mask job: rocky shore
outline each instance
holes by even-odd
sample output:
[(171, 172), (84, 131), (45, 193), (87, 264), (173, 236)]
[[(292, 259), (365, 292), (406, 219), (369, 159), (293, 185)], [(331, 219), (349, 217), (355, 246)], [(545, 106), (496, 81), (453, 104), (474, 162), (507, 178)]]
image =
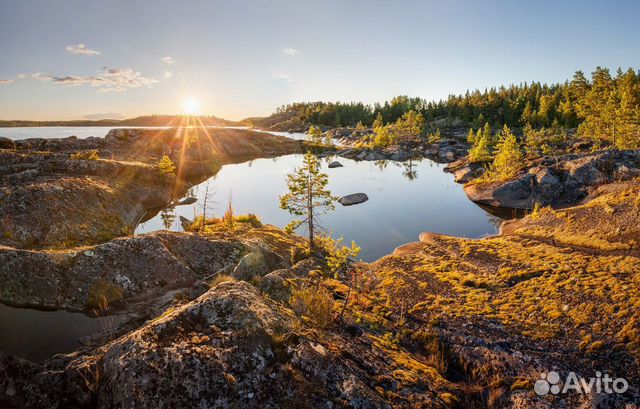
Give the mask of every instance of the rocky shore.
[[(166, 204), (194, 180), (207, 177), (224, 163), (300, 151), (298, 142), (246, 130), (216, 130), (185, 135), (175, 131), (112, 131), (106, 138), (20, 141), (0, 153), (0, 225), (5, 233), (0, 239), (0, 301), (14, 305), (89, 311), (122, 316), (121, 324), (93, 337), (90, 344), (71, 354), (60, 354), (36, 363), (0, 352), (0, 408), (137, 408), (141, 407), (326, 408), (640, 408), (640, 294), (637, 283), (640, 278), (640, 190), (637, 152), (611, 151), (568, 155), (529, 163), (516, 179), (492, 187), (471, 182), (483, 172), (465, 160), (467, 146), (456, 139), (444, 139), (434, 144), (376, 150), (339, 149), (337, 154), (362, 160), (402, 160), (429, 156), (447, 164), (478, 202), (501, 205), (566, 204), (562, 211), (544, 206), (520, 220), (507, 223), (499, 236), (473, 240), (427, 233), (373, 263), (357, 263), (353, 272), (333, 271), (326, 250), (312, 255), (301, 251), (306, 241), (272, 226), (243, 222), (234, 228), (181, 233), (159, 232), (134, 237), (124, 234), (150, 204)], [(630, 386), (624, 394), (576, 393), (539, 396), (532, 385), (549, 371), (589, 378), (598, 370), (626, 379)], [(158, 161), (165, 154), (176, 164), (176, 174), (159, 174)], [(98, 159), (71, 159), (71, 153), (97, 150)], [(513, 182), (529, 188), (504, 188)], [(503, 195), (500, 188), (518, 193)]]
[(606, 151), (569, 154), (552, 157), (545, 157), (527, 162), (525, 167), (511, 180), (496, 182), (486, 182), (476, 179), (484, 174), (484, 167), (480, 164), (468, 163), (468, 159), (463, 159), (448, 166), (446, 170), (453, 173), (456, 181), (465, 184), (465, 193), (474, 202), (497, 207), (521, 209), (533, 209), (534, 205), (559, 207), (577, 203), (586, 197), (599, 186), (618, 181), (628, 181), (640, 176), (640, 151), (629, 151), (607, 150)]
[[(283, 137), (237, 129), (188, 129), (184, 131), (173, 128), (164, 130), (113, 130), (104, 138), (27, 139), (13, 142), (10, 149), (0, 149), (0, 244), (20, 248), (62, 248), (75, 245), (100, 243), (119, 236), (130, 234), (147, 210), (167, 204), (173, 199), (181, 196), (191, 184), (205, 179), (218, 171), (223, 164), (237, 162), (260, 157), (269, 157), (301, 151), (299, 143)], [(176, 172), (163, 174), (159, 171), (158, 164), (163, 155), (167, 155), (175, 164)], [(89, 156), (95, 150), (95, 156)]]

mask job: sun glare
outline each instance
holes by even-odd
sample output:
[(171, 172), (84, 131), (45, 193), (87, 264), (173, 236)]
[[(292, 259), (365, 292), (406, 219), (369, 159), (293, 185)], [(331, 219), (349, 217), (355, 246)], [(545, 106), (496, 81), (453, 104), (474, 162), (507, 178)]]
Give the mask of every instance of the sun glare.
[(200, 112), (200, 102), (196, 99), (192, 97), (188, 97), (184, 99), (183, 104), (183, 113), (186, 115), (198, 115)]

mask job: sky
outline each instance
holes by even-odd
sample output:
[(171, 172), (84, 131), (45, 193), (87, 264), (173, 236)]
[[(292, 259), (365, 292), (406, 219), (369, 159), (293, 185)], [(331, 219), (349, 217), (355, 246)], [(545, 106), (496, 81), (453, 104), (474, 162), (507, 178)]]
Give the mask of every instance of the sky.
[(463, 0), (441, 1), (281, 0), (187, 1), (0, 0), (0, 119), (77, 119), (118, 118), (149, 114), (198, 113), (232, 119), (271, 114), (279, 105), (301, 101), (361, 101), (372, 104), (401, 94), (437, 100), (472, 89), (529, 81), (560, 82), (570, 78), (577, 69), (589, 74), (597, 66), (640, 69), (640, 1), (534, 1)]

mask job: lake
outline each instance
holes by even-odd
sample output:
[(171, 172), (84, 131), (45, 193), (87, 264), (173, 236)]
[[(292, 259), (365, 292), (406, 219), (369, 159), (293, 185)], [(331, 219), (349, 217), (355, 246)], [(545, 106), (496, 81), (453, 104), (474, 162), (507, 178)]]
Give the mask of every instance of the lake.
[[(361, 204), (345, 207), (336, 202), (336, 209), (320, 217), (320, 224), (335, 237), (343, 236), (347, 244), (354, 240), (362, 249), (360, 256), (364, 261), (372, 261), (392, 252), (395, 247), (416, 240), (421, 232), (427, 231), (471, 238), (478, 238), (496, 233), (500, 219), (490, 215), (468, 199), (460, 184), (454, 183), (452, 175), (443, 171), (444, 166), (426, 159), (401, 163), (388, 161), (384, 162), (356, 161), (343, 158), (335, 158), (345, 166), (331, 169), (327, 167), (329, 160), (323, 160), (323, 171), (329, 175), (329, 189), (337, 196), (361, 192), (369, 195), (369, 200)], [(279, 208), (278, 196), (286, 192), (286, 175), (302, 163), (302, 155), (288, 155), (273, 159), (260, 159), (248, 162), (223, 166), (217, 175), (191, 189), (187, 196), (192, 195), (199, 199), (194, 205), (176, 207), (165, 211), (139, 225), (136, 230), (138, 234), (164, 229), (182, 231), (178, 215), (192, 220), (196, 214), (201, 214), (201, 207), (207, 182), (210, 190), (209, 202), (214, 201), (214, 209), (207, 215), (221, 217), (227, 207), (229, 196), (232, 196), (235, 214), (255, 213), (263, 222), (283, 227), (292, 220), (292, 215)]]
[[(104, 137), (110, 130), (119, 127), (10, 127), (4, 128), (0, 127), (0, 137), (5, 137), (14, 140), (33, 138), (43, 138), (47, 139), (54, 138), (63, 138), (71, 136), (75, 136), (80, 139), (84, 139), (92, 136), (97, 137)], [(127, 126), (126, 128), (155, 129), (162, 129), (166, 127), (131, 127)]]
[(116, 326), (117, 318), (113, 316), (94, 318), (78, 312), (71, 312), (63, 310), (47, 311), (24, 308), (15, 308), (0, 303), (0, 350), (37, 362), (45, 359), (57, 353), (72, 352), (82, 346), (79, 339), (103, 331), (112, 329)]
[[(0, 127), (0, 137), (6, 137), (12, 140), (16, 140), (32, 138), (43, 138), (47, 139), (54, 138), (63, 138), (71, 136), (75, 136), (80, 139), (84, 139), (90, 137), (104, 137), (112, 129), (118, 128), (137, 129), (166, 129), (170, 127), (136, 127), (138, 126), (88, 127), (79, 126), (73, 127), (62, 127)], [(300, 140), (305, 139), (306, 134), (302, 133), (274, 132), (269, 132), (274, 134)], [(245, 128), (243, 127), (229, 127), (232, 128)], [(217, 128), (212, 126), (207, 128)]]

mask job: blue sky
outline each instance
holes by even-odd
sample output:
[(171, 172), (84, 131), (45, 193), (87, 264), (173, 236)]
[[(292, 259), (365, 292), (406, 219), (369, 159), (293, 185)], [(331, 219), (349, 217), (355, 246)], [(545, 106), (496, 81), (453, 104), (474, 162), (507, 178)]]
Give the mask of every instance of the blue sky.
[(556, 82), (570, 78), (576, 69), (590, 73), (596, 66), (640, 68), (640, 2), (630, 1), (416, 1), (303, 0), (223, 1), (122, 1), (62, 0), (58, 1), (0, 0), (0, 119), (69, 119), (121, 115), (126, 117), (151, 113), (182, 113), (184, 98), (197, 99), (202, 114), (212, 114), (231, 119), (268, 114), (281, 104), (303, 100), (383, 101), (401, 93), (435, 100), (469, 89), (534, 80)]

